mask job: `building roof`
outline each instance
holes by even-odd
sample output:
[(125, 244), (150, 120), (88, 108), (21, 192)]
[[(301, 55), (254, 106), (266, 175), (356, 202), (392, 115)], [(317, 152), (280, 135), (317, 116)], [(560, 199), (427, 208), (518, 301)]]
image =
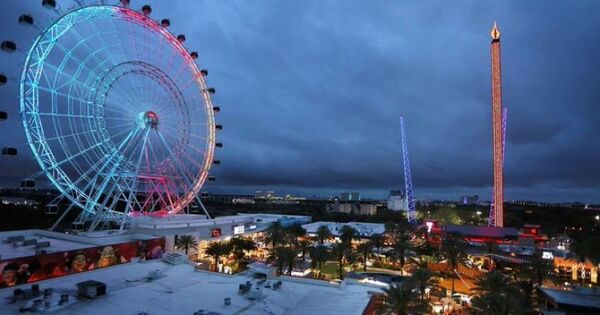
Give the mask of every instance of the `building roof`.
[[(77, 283), (88, 280), (99, 280), (107, 285), (107, 295), (97, 299), (80, 301), (52, 313), (57, 314), (138, 314), (142, 312), (149, 314), (191, 314), (202, 309), (207, 313), (214, 312), (220, 314), (289, 314), (293, 315), (306, 314), (362, 314), (369, 301), (369, 287), (356, 285), (331, 285), (325, 281), (300, 278), (283, 277), (266, 281), (270, 282), (281, 280), (283, 285), (278, 290), (261, 286), (262, 298), (258, 301), (252, 301), (238, 293), (239, 285), (252, 280), (252, 290), (258, 285), (250, 273), (243, 273), (232, 276), (201, 271), (194, 271), (194, 267), (188, 264), (170, 265), (157, 260), (140, 263), (129, 263), (39, 282), (40, 289), (53, 288), (55, 292), (67, 292), (74, 289)], [(18, 313), (19, 304), (7, 304), (2, 306), (5, 313)], [(156, 270), (161, 270), (164, 276), (147, 282), (147, 275)], [(0, 300), (13, 295), (13, 289), (0, 289)], [(231, 305), (224, 306), (224, 298), (231, 298)], [(22, 284), (21, 289), (30, 287)]]
[(569, 290), (558, 290), (546, 288), (539, 288), (544, 294), (555, 302), (561, 305), (565, 305), (582, 307), (595, 309), (600, 310), (600, 290), (585, 289)]
[(375, 223), (352, 222), (344, 223), (336, 222), (320, 221), (302, 225), (306, 230), (308, 234), (314, 234), (320, 226), (325, 225), (329, 228), (330, 232), (335, 236), (340, 236), (342, 226), (347, 225), (352, 227), (357, 230), (360, 235), (365, 237), (369, 237), (375, 234), (383, 234), (385, 231), (385, 224)]
[(444, 230), (448, 233), (457, 233), (466, 236), (478, 237), (499, 238), (518, 238), (519, 234), (518, 230), (514, 228), (508, 228), (485, 226), (459, 225), (447, 224)]

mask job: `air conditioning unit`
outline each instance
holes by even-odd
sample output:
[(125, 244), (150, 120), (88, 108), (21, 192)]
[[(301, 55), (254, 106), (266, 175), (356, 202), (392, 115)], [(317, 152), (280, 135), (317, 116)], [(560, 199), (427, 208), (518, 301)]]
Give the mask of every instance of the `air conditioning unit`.
[(95, 280), (90, 280), (82, 282), (76, 284), (77, 289), (79, 295), (87, 298), (94, 299), (100, 296), (105, 295), (107, 291), (106, 288), (106, 284)]
[(184, 255), (177, 253), (168, 253), (163, 256), (163, 261), (167, 262), (167, 263), (175, 265), (184, 263), (186, 261), (186, 257)]

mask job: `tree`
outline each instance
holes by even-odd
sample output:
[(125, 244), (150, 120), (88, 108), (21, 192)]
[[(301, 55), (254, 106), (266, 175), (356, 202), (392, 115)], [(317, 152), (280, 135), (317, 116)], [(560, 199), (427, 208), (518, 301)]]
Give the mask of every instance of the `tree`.
[(432, 214), (432, 218), (443, 224), (456, 224), (458, 225), (463, 224), (463, 220), (459, 215), (457, 209), (444, 208), (436, 211)]
[(316, 235), (317, 239), (321, 245), (323, 245), (325, 240), (327, 240), (331, 238), (332, 236), (332, 234), (327, 225), (322, 225), (320, 226), (319, 226), (316, 232)]
[(432, 241), (432, 235), (427, 235), (423, 237), (425, 238), (421, 238), (421, 242), (416, 246), (414, 248), (415, 253), (419, 258), (419, 265), (422, 267), (426, 267), (427, 265), (426, 257), (432, 257), (438, 255), (439, 249)]
[(358, 245), (357, 249), (357, 253), (358, 253), (361, 259), (363, 266), (363, 270), (367, 272), (367, 263), (369, 256), (370, 256), (373, 249), (373, 245), (372, 242), (366, 242)]
[(214, 258), (214, 270), (212, 271), (217, 271), (218, 264), (219, 260), (219, 258), (230, 253), (231, 251), (231, 246), (228, 242), (220, 241), (216, 241), (209, 243), (205, 251), (205, 254)]
[(331, 252), (333, 257), (337, 260), (338, 264), (338, 270), (339, 278), (343, 280), (343, 272), (344, 258), (348, 255), (351, 248), (350, 248), (349, 244), (341, 242), (339, 243), (335, 243), (331, 248)]
[(434, 273), (429, 270), (425, 268), (419, 268), (412, 274), (411, 278), (416, 288), (419, 292), (419, 298), (424, 302), (427, 289), (428, 287), (430, 290), (430, 292), (437, 292), (439, 287), (438, 281), (434, 277)]
[(383, 289), (384, 293), (377, 305), (377, 309), (380, 313), (387, 314), (403, 315), (416, 314), (423, 314), (429, 311), (430, 308), (428, 303), (424, 303), (422, 300), (418, 299), (418, 294), (413, 283), (410, 281), (406, 281), (401, 284), (394, 283), (390, 284), (389, 288)]
[(374, 234), (370, 236), (370, 241), (375, 249), (376, 249), (378, 255), (380, 252), (380, 250), (383, 245), (384, 241), (384, 236), (381, 234)]
[(323, 245), (316, 245), (318, 246), (314, 246), (309, 249), (309, 253), (311, 260), (311, 266), (313, 269), (317, 269), (317, 278), (320, 278), (323, 265), (324, 264), (326, 263), (329, 258), (329, 253), (327, 249), (328, 248)]
[(250, 239), (240, 237), (236, 237), (231, 239), (230, 242), (232, 249), (233, 254), (235, 255), (236, 259), (238, 262), (244, 258), (247, 251), (256, 250), (257, 248), (255, 242)]
[(487, 269), (492, 270), (493, 270), (494, 266), (494, 264), (493, 255), (498, 253), (498, 248), (495, 241), (492, 239), (487, 239), (484, 243), (486, 251), (490, 260), (490, 268)]
[[(277, 269), (278, 274), (290, 274), (295, 264), (296, 251), (290, 247), (279, 246), (274, 248), (271, 254), (268, 258), (269, 261), (275, 262)], [(286, 269), (284, 273), (284, 268)]]
[(267, 228), (266, 233), (266, 237), (267, 243), (270, 243), (272, 248), (275, 248), (277, 245), (282, 243), (284, 239), (284, 232), (283, 227), (279, 221), (275, 221)]
[(509, 314), (511, 315), (528, 314), (530, 310), (528, 295), (511, 280), (511, 278), (498, 271), (493, 271), (488, 273), (476, 282), (477, 286), (473, 289), (478, 295), (472, 299), (472, 314), (478, 314), (501, 315)]
[[(576, 262), (580, 265), (584, 265), (588, 259), (591, 255), (590, 251), (588, 246), (584, 240), (576, 240), (571, 244), (570, 249), (573, 255), (571, 259)], [(579, 275), (578, 277), (580, 285), (583, 285), (584, 278)]]
[(193, 249), (197, 250), (197, 246), (198, 244), (194, 237), (191, 235), (182, 235), (177, 238), (176, 247), (178, 249), (183, 249), (187, 257), (189, 249)]
[(358, 231), (354, 228), (348, 225), (343, 225), (340, 230), (340, 239), (342, 242), (350, 245), (351, 244), (353, 239), (357, 238), (358, 234)]
[(287, 234), (288, 234), (297, 240), (300, 238), (305, 236), (306, 234), (306, 229), (303, 228), (301, 224), (297, 223), (296, 223), (284, 229), (286, 233)]
[(448, 263), (451, 268), (452, 294), (454, 294), (455, 290), (455, 276), (456, 270), (459, 264), (464, 262), (466, 258), (465, 245), (463, 240), (456, 235), (448, 234), (442, 243), (442, 251)]
[(554, 283), (560, 283), (561, 279), (554, 272), (554, 265), (552, 260), (542, 258), (541, 252), (537, 252), (528, 262), (520, 265), (518, 269), (518, 277), (520, 280), (529, 282), (533, 286), (542, 286), (547, 279)]
[(400, 264), (400, 269), (402, 275), (403, 273), (406, 260), (412, 247), (409, 235), (405, 233), (399, 233), (394, 241), (392, 254), (395, 261), (398, 261)]
[(302, 260), (304, 263), (306, 255), (311, 245), (311, 242), (308, 240), (301, 240), (299, 241), (298, 242), (298, 249), (302, 250), (301, 251), (302, 256)]

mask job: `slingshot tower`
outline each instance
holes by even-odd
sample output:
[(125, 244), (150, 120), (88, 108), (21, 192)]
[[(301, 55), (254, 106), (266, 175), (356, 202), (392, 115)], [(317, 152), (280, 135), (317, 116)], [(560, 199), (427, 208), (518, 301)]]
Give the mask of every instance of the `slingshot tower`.
[(407, 219), (410, 224), (417, 224), (416, 217), (415, 202), (413, 192), (412, 179), (410, 167), (410, 163), (408, 153), (406, 135), (404, 125), (404, 121), (403, 116), (400, 116), (401, 131), (402, 143), (403, 161), (405, 185), (405, 193), (406, 207), (405, 205)]
[(493, 188), (492, 203), (488, 222), (490, 226), (503, 227), (503, 204), (504, 200), (503, 181), (504, 147), (505, 139), (505, 135), (503, 131), (505, 127), (505, 110), (502, 104), (501, 56), (500, 43), (500, 32), (495, 22), (491, 32), (492, 41), (491, 44), (492, 85), (492, 115), (493, 137)]

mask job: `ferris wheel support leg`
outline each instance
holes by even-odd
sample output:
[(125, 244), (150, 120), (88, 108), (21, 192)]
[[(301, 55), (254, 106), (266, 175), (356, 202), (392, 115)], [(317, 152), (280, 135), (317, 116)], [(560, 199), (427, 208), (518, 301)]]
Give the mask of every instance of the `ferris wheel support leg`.
[[(100, 198), (105, 191), (110, 182), (110, 178), (114, 177), (116, 172), (124, 159), (119, 158), (112, 167), (106, 177), (103, 181), (101, 185), (97, 190), (96, 195), (91, 205), (89, 205), (93, 207), (97, 205)], [(131, 138), (138, 132), (138, 128), (136, 126), (128, 135), (119, 145), (116, 150), (115, 149), (108, 160), (110, 161), (113, 160), (126, 144), (130, 144)], [(97, 226), (99, 222), (106, 220), (102, 213), (100, 214), (96, 214), (94, 219), (88, 230), (90, 232), (94, 230)], [(114, 184), (111, 188), (111, 191), (114, 190)]]
[[(49, 230), (52, 231), (54, 231), (66, 216), (74, 206), (76, 204), (72, 203), (69, 206), (57, 220), (50, 228)], [(63, 197), (62, 193), (59, 197)], [(54, 199), (56, 200), (58, 197), (57, 198)], [(61, 199), (63, 198), (59, 198)]]
[(196, 196), (197, 201), (204, 212), (205, 213), (208, 220), (212, 219), (205, 207), (203, 203), (202, 202), (200, 197)]
[[(183, 168), (182, 166), (178, 165), (176, 167), (183, 176), (182, 177), (187, 181), (188, 185), (192, 186), (192, 184), (189, 180), (187, 174), (187, 173)], [(196, 194), (195, 198), (207, 217), (207, 219), (211, 219), (211, 218), (202, 202), (200, 198)], [(159, 137), (161, 140), (166, 149), (169, 150), (166, 141), (163, 136), (159, 131), (158, 133)]]

